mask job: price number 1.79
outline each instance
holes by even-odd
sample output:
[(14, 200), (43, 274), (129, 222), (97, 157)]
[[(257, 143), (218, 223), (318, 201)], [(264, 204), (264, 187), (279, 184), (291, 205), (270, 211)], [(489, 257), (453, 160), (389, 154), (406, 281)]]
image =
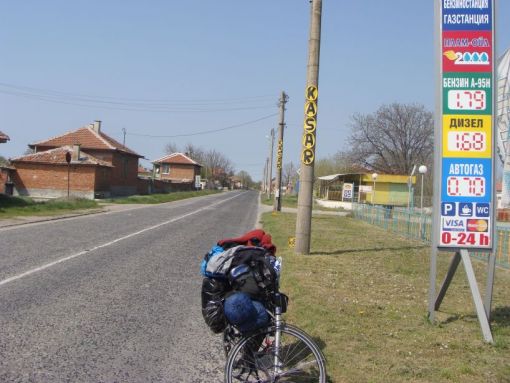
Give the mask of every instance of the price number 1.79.
[(486, 92), (483, 90), (448, 90), (448, 108), (451, 110), (486, 110)]

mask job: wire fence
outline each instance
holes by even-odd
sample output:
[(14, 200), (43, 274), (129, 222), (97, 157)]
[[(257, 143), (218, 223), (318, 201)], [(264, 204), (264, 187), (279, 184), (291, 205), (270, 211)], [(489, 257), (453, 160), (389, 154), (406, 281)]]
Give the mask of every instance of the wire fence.
[[(418, 240), (428, 243), (432, 242), (431, 241), (432, 217), (424, 212), (417, 212), (401, 208), (389, 208), (364, 204), (353, 204), (353, 213), (354, 217), (411, 239)], [(503, 267), (510, 269), (510, 227), (506, 227), (497, 225), (496, 230), (496, 241), (497, 247), (495, 251), (497, 264)], [(470, 252), (470, 255), (483, 260), (487, 260), (489, 254), (486, 252)]]

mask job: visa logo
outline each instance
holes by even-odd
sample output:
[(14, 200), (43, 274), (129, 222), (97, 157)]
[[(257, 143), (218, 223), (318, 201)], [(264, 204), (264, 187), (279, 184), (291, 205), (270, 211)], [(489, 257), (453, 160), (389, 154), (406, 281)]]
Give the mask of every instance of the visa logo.
[(464, 230), (465, 224), (464, 226), (465, 221), (461, 219), (449, 218), (443, 218), (443, 230), (448, 231), (466, 231)]
[(453, 219), (445, 219), (445, 222), (447, 226), (458, 227), (464, 227), (464, 222), (463, 220)]

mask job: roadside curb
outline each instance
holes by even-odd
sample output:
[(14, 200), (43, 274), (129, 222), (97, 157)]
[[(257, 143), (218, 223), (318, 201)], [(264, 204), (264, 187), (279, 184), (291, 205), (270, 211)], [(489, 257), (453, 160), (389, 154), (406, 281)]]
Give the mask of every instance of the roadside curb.
[[(66, 214), (51, 216), (27, 216), (23, 218), (12, 218), (0, 219), (0, 230), (6, 228), (10, 228), (18, 226), (62, 220), (84, 216), (98, 214), (105, 214), (119, 212), (141, 208), (151, 206), (155, 206), (158, 204), (115, 204), (105, 203), (96, 208), (68, 213)], [(170, 201), (165, 203), (171, 203), (177, 201)]]
[[(61, 220), (73, 218), (81, 216), (92, 215), (96, 214), (105, 213), (110, 210), (104, 209), (99, 210), (89, 211), (85, 211), (78, 213), (71, 213), (63, 215), (49, 216), (41, 216), (40, 218), (36, 216), (27, 216), (25, 220), (19, 218), (11, 219), (0, 220), (0, 229), (31, 224)], [(21, 222), (18, 220), (23, 220)], [(13, 221), (15, 222), (8, 222)]]

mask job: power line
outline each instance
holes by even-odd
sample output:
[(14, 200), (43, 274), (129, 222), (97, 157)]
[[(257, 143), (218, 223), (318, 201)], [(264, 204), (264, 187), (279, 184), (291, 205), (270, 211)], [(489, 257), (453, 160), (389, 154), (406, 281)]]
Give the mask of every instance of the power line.
[(127, 133), (128, 135), (144, 137), (157, 138), (169, 138), (184, 137), (200, 135), (212, 133), (227, 130), (236, 128), (252, 124), (260, 121), (265, 120), (278, 115), (278, 113), (274, 113), (257, 119), (226, 127), (217, 129), (203, 131), (192, 133), (185, 134), (169, 135), (153, 135), (137, 133)]
[(175, 112), (203, 112), (224, 111), (258, 109), (265, 109), (274, 107), (269, 102), (268, 96), (255, 96), (243, 98), (221, 99), (167, 100), (119, 98), (78, 94), (63, 92), (52, 90), (28, 87), (4, 83), (0, 82), (0, 93), (8, 95), (49, 102), (88, 107), (95, 107), (109, 109), (136, 111)]

